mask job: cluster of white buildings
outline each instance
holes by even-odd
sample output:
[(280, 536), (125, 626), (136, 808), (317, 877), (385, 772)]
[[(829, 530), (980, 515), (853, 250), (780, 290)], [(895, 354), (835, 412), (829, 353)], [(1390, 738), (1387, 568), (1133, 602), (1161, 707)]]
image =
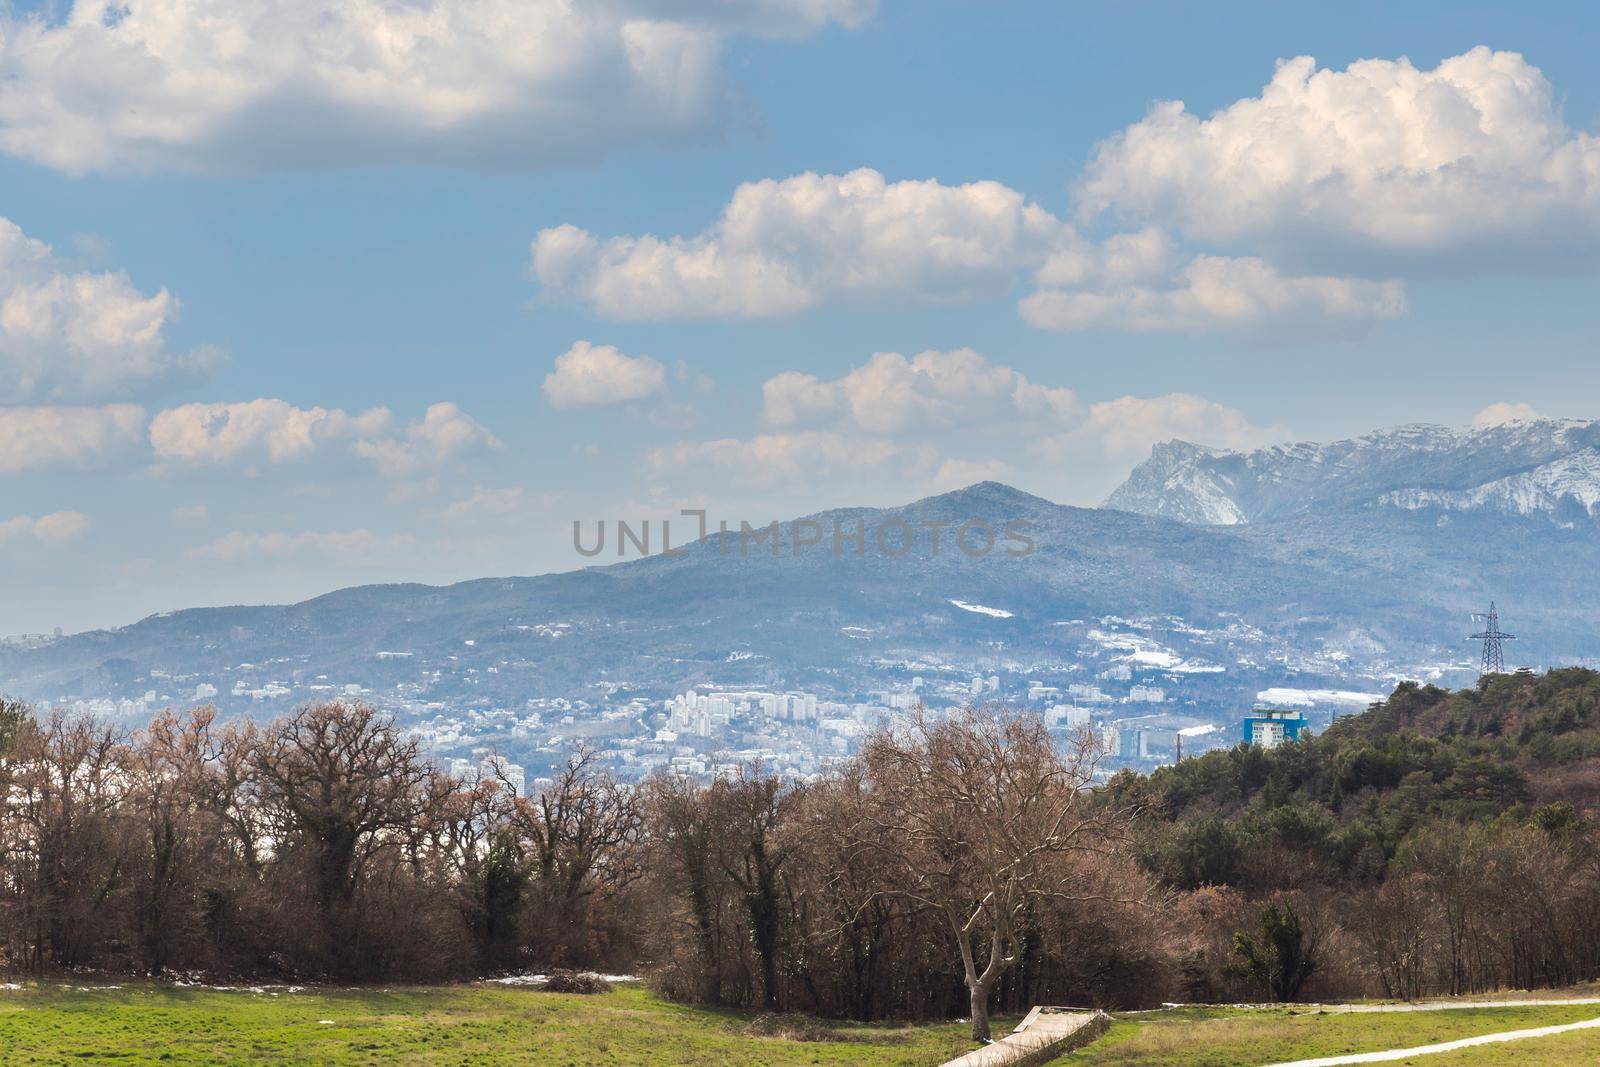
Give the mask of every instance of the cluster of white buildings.
[[(511, 796), (527, 796), (528, 781), (525, 767), (490, 752), (477, 760), (464, 758), (451, 758), (445, 769), (450, 776), (469, 784), (485, 781), (500, 783)], [(547, 784), (549, 780), (541, 779), (536, 784)]]
[(692, 734), (702, 737), (712, 736), (727, 726), (735, 717), (757, 715), (774, 722), (795, 723), (815, 723), (842, 706), (819, 701), (815, 695), (807, 693), (778, 694), (758, 691), (701, 693), (690, 690), (666, 700), (664, 709), (668, 718), (668, 729), (676, 734)]
[(1054, 730), (1073, 730), (1088, 726), (1092, 723), (1089, 709), (1072, 705), (1056, 704), (1049, 707), (1044, 714), (1045, 727)]

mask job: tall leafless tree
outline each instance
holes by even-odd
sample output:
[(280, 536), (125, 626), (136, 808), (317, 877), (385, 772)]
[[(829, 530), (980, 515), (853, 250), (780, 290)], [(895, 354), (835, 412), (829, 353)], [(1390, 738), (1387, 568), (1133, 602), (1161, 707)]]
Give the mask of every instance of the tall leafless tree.
[(392, 722), (367, 705), (337, 702), (308, 706), (270, 728), (255, 746), (253, 764), (276, 850), (299, 855), (309, 876), (311, 896), (323, 928), (324, 943), (337, 967), (355, 967), (360, 957), (358, 938), (351, 938), (352, 905), (369, 860), (381, 847), (396, 845), (423, 816), (434, 794), (426, 787), (434, 772), (421, 758), (416, 742), (402, 737)]
[(1002, 973), (1017, 960), (1023, 947), (1024, 919), (1031, 906), (1122, 899), (1138, 893), (1138, 881), (1124, 882), (1118, 860), (1129, 814), (1098, 803), (1088, 793), (1098, 754), (1098, 741), (1086, 731), (1059, 756), (1039, 718), (1000, 710), (963, 709), (941, 719), (919, 714), (904, 731), (877, 734), (865, 747), (863, 758), (869, 802), (854, 833), (863, 850), (885, 859), (891, 872), (884, 892), (911, 898), (941, 915), (955, 943), (969, 996), (974, 1040), (990, 1039), (989, 997)]

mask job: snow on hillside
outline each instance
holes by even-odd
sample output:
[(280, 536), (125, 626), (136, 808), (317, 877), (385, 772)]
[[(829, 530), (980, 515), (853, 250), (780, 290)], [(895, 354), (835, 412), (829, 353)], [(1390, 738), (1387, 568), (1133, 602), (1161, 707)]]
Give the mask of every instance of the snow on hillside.
[(1407, 509), (1439, 508), (1458, 511), (1490, 510), (1522, 515), (1541, 513), (1559, 514), (1563, 508), (1574, 507), (1591, 517), (1600, 515), (1600, 450), (1589, 448), (1528, 471), (1486, 483), (1468, 490), (1446, 491), (1417, 488), (1396, 490), (1379, 497), (1379, 504)]
[(1196, 524), (1231, 525), (1290, 517), (1321, 508), (1383, 507), (1543, 515), (1559, 521), (1600, 516), (1600, 421), (1532, 420), (1460, 430), (1426, 425), (1403, 426), (1329, 444), (1298, 443), (1244, 452), (1221, 451), (1177, 441), (1161, 444), (1106, 501), (1106, 507)]
[(1320, 704), (1335, 704), (1365, 706), (1385, 700), (1385, 694), (1337, 690), (1310, 690), (1286, 687), (1272, 687), (1256, 693), (1257, 702), (1262, 705), (1292, 707), (1309, 707)]
[(950, 599), (949, 603), (962, 610), (973, 613), (998, 618), (1013, 618), (1015, 613), (1002, 609), (994, 608), (979, 604), (971, 603), (956, 599)]

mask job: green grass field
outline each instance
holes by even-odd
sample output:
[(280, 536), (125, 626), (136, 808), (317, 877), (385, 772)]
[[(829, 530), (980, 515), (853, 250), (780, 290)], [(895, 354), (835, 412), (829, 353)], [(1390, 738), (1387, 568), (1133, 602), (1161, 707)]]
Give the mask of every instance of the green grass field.
[[(7, 1065), (112, 1062), (123, 1064), (175, 1063), (662, 1064), (842, 1064), (935, 1065), (971, 1047), (960, 1023), (908, 1026), (811, 1023), (802, 1028), (809, 1040), (752, 1033), (750, 1014), (710, 1011), (670, 1004), (637, 985), (620, 985), (610, 994), (587, 997), (556, 995), (525, 987), (480, 985), (428, 988), (229, 991), (134, 982), (84, 982), (23, 983), (19, 989), (0, 986), (0, 1061)], [(1162, 1067), (1251, 1064), (1425, 1044), (1478, 1034), (1571, 1022), (1600, 1016), (1600, 1005), (1501, 1007), (1404, 1014), (1312, 1014), (1282, 1010), (1184, 1009), (1119, 1017), (1104, 1038), (1057, 1063)], [(1492, 1064), (1586, 1064), (1600, 1061), (1600, 1033), (1592, 1031), (1427, 1057), (1425, 1067), (1487, 1067)], [(997, 1021), (997, 1034), (1007, 1031), (1014, 1020)]]
[[(1307, 1013), (1304, 1009), (1237, 1011), (1222, 1009), (1184, 1009), (1118, 1017), (1104, 1037), (1082, 1050), (1061, 1058), (1057, 1063), (1118, 1067), (1219, 1067), (1243, 1064), (1263, 1064), (1326, 1056), (1426, 1045), (1477, 1035), (1575, 1022), (1600, 1016), (1600, 1004), (1563, 1007), (1519, 1007), (1459, 1009), (1445, 1011), (1372, 1014)], [(1562, 1041), (1574, 1057), (1566, 1060), (1533, 1057), (1519, 1062), (1591, 1064), (1600, 1059), (1600, 1030), (1529, 1041), (1529, 1050), (1544, 1042), (1554, 1049)], [(1417, 1058), (1416, 1063), (1436, 1067), (1502, 1063), (1519, 1044), (1506, 1044)]]
[(131, 982), (114, 987), (86, 982), (78, 985), (50, 984), (0, 991), (0, 1061), (7, 1065), (105, 1061), (129, 1064), (237, 1063), (590, 1064), (935, 1064), (972, 1047), (958, 1023), (914, 1026), (827, 1026), (837, 1040), (807, 1041), (747, 1035), (751, 1016), (675, 1006), (631, 983), (599, 996), (560, 996), (525, 987), (475, 986), (258, 993), (174, 987)]

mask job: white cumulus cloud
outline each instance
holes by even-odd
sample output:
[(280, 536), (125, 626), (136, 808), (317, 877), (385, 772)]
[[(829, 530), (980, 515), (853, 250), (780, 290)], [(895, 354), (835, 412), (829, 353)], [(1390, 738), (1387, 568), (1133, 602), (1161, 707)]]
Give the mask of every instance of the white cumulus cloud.
[(1185, 254), (1169, 235), (1155, 226), (1094, 242), (1006, 185), (987, 180), (952, 187), (932, 180), (888, 182), (877, 170), (861, 169), (842, 175), (807, 174), (740, 185), (714, 225), (699, 235), (599, 237), (569, 225), (543, 230), (532, 243), (532, 272), (547, 297), (589, 303), (604, 317), (628, 320), (777, 317), (829, 303), (935, 305), (1006, 296), (1028, 277), (1039, 288), (1019, 305), (1025, 320), (1043, 329), (1068, 330), (1261, 332), (1281, 321), (1306, 322), (1315, 333), (1344, 334), (1405, 312), (1404, 292), (1398, 282), (1284, 274), (1258, 259)]
[(49, 245), (27, 236), (15, 223), (0, 217), (0, 400), (32, 398), (92, 398), (117, 396), (165, 378), (204, 371), (221, 359), (216, 351), (204, 348), (186, 354), (168, 346), (164, 331), (177, 315), (179, 301), (164, 289), (150, 295), (139, 291), (124, 271), (78, 271), (55, 255)]
[(1319, 69), (1309, 55), (1282, 61), (1264, 91), (1201, 118), (1177, 101), (1159, 103), (1141, 120), (1099, 145), (1078, 189), (1083, 209), (1165, 226), (1197, 240), (1269, 254), (1283, 263), (1353, 265), (1380, 272), (1407, 265), (1457, 271), (1497, 269), (1534, 259), (1544, 266), (1565, 253), (1593, 264), (1600, 230), (1600, 139), (1564, 124), (1555, 90), (1539, 69), (1517, 53), (1478, 47), (1421, 70), (1405, 58), (1361, 60), (1342, 71)]
[(856, 25), (872, 15), (875, 0), (765, 0), (744, 5), (702, 0), (432, 0), (401, 3), (343, 0), (75, 0), (64, 19), (48, 13), (8, 13), (0, 18), (0, 149), (68, 172), (175, 169), (200, 172), (390, 162), (526, 167), (595, 159), (621, 148), (705, 139), (719, 133), (737, 111), (736, 94), (724, 78), (723, 45), (730, 35), (793, 36), (833, 23)]
[(36, 517), (24, 515), (0, 521), (0, 545), (15, 541), (32, 542), (48, 545), (57, 545), (76, 539), (86, 532), (90, 524), (88, 517), (81, 512), (71, 511), (62, 511)]
[(992, 180), (952, 186), (933, 181), (888, 181), (877, 171), (863, 168), (843, 175), (807, 174), (740, 185), (715, 224), (703, 233), (687, 237), (626, 236), (603, 239), (570, 225), (543, 230), (532, 243), (532, 272), (548, 296), (591, 303), (605, 317), (633, 320), (711, 317), (759, 317), (792, 314), (835, 299), (923, 304), (947, 303), (1009, 293), (1022, 269), (1041, 264), (1061, 238), (1064, 224), (1014, 190)]
[(1042, 289), (1024, 298), (1018, 306), (1024, 319), (1038, 328), (1066, 331), (1109, 329), (1130, 332), (1233, 332), (1266, 336), (1272, 332), (1289, 333), (1300, 339), (1318, 336), (1345, 336), (1359, 333), (1377, 321), (1404, 316), (1408, 307), (1402, 283), (1322, 276), (1286, 276), (1260, 258), (1201, 255), (1192, 260), (1162, 285), (1102, 285), (1081, 289)]
[(500, 447), (500, 442), (481, 424), (453, 403), (442, 402), (429, 406), (422, 420), (407, 425), (401, 432), (371, 440), (359, 440), (354, 444), (355, 451), (372, 462), (385, 477), (400, 477), (439, 467), (475, 452)]
[(358, 413), (320, 407), (300, 408), (280, 399), (263, 398), (246, 402), (189, 404), (159, 412), (150, 422), (149, 440), (158, 463), (170, 467), (200, 467), (239, 463), (283, 463), (307, 459), (333, 446), (370, 462), (384, 477), (403, 477), (434, 469), (476, 452), (501, 446), (489, 430), (451, 402), (431, 404), (421, 419), (397, 428), (390, 410), (378, 406)]
[(274, 397), (241, 402), (189, 404), (159, 412), (151, 419), (148, 438), (159, 469), (218, 467), (232, 464), (275, 465), (307, 460), (315, 456), (354, 456), (369, 463), (385, 478), (402, 478), (434, 471), (452, 462), (501, 445), (491, 432), (452, 402), (430, 404), (422, 418), (399, 427), (389, 409), (377, 406), (358, 413), (320, 407), (301, 408)]
[(1281, 426), (1257, 426), (1237, 409), (1192, 394), (1176, 393), (1150, 397), (1126, 396), (1090, 405), (1082, 422), (1064, 434), (1037, 442), (1040, 454), (1058, 459), (1091, 451), (1112, 461), (1137, 461), (1147, 458), (1154, 444), (1176, 438), (1229, 450), (1246, 450), (1287, 440), (1291, 434)]
[(1176, 437), (1226, 448), (1249, 448), (1289, 438), (1284, 427), (1256, 425), (1240, 410), (1199, 396), (1181, 393), (1086, 402), (1070, 387), (1042, 383), (969, 349), (929, 350), (910, 358), (897, 353), (879, 353), (834, 379), (789, 370), (766, 380), (761, 413), (771, 432), (745, 437), (682, 442), (650, 451), (646, 466), (657, 483), (684, 492), (706, 493), (728, 485), (838, 503), (839, 492), (863, 490), (878, 500), (902, 499), (907, 492), (940, 491), (985, 480), (1011, 481), (1080, 501), (1098, 500), (1159, 442)]
[(1539, 412), (1526, 402), (1497, 402), (1487, 406), (1477, 413), (1472, 424), (1476, 427), (1487, 427), (1521, 421), (1533, 421), (1541, 418)]
[(31, 470), (63, 466), (80, 467), (87, 466), (141, 442), (145, 424), (145, 410), (137, 405), (109, 405), (101, 407), (19, 407), (0, 410), (0, 474), (13, 474)]
[(311, 456), (324, 442), (376, 437), (389, 427), (393, 415), (387, 410), (378, 407), (354, 416), (339, 409), (299, 408), (279, 399), (264, 398), (237, 403), (193, 403), (162, 411), (152, 419), (149, 432), (151, 445), (159, 461), (191, 465), (214, 465), (242, 459), (263, 459), (276, 463)]
[(969, 347), (945, 352), (928, 350), (909, 359), (898, 353), (879, 353), (838, 379), (826, 381), (807, 373), (787, 371), (768, 380), (763, 385), (763, 417), (769, 425), (784, 427), (840, 418), (865, 432), (892, 433), (967, 425), (1016, 425), (1019, 421), (1056, 423), (1073, 416), (1080, 403), (1071, 389), (1038, 385), (1013, 368), (990, 362)]
[(636, 402), (661, 394), (666, 384), (666, 370), (660, 362), (648, 357), (629, 357), (611, 345), (596, 345), (579, 340), (555, 360), (555, 369), (544, 378), (543, 389), (550, 404), (557, 409), (592, 407)]

